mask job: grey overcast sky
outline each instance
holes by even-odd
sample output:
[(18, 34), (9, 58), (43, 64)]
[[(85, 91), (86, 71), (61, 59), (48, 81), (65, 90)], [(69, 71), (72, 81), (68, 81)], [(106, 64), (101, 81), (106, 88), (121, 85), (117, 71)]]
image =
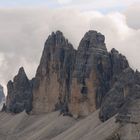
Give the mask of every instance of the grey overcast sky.
[(29, 78), (32, 78), (35, 74), (36, 69), (38, 65), (44, 45), (44, 43), (48, 36), (52, 31), (61, 30), (64, 34), (74, 46), (77, 49), (80, 40), (86, 32), (90, 29), (96, 30), (100, 32), (105, 35), (106, 39), (106, 44), (109, 51), (113, 47), (117, 49), (127, 57), (132, 68), (140, 70), (140, 0), (0, 0), (0, 82), (5, 88), (6, 93), (6, 86), (7, 82), (15, 76), (20, 66), (24, 66), (26, 72)]

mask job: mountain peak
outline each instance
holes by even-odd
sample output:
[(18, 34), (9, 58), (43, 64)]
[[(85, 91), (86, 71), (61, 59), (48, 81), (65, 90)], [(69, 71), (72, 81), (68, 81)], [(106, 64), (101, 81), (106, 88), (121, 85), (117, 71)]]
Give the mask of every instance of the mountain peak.
[(28, 78), (23, 67), (20, 67), (18, 73), (14, 78), (14, 82), (20, 81), (21, 82), (23, 81), (20, 79), (24, 79), (23, 78), (28, 80)]
[(98, 48), (106, 50), (105, 43), (105, 38), (103, 34), (102, 36), (102, 34), (98, 32), (93, 30), (90, 30), (86, 33), (85, 34), (80, 43), (79, 48)]
[(105, 39), (104, 35), (103, 35), (100, 33), (94, 30), (89, 30), (86, 34), (85, 32), (84, 39), (87, 40), (93, 40), (97, 42), (95, 43), (104, 43)]
[(18, 73), (18, 75), (25, 74), (25, 72), (24, 67), (20, 67)]
[(52, 32), (49, 36), (49, 38), (60, 37), (64, 38), (63, 32), (62, 32), (58, 30), (56, 32)]
[(57, 47), (61, 47), (72, 46), (64, 36), (62, 32), (58, 30), (58, 31), (50, 33), (52, 34), (50, 35), (49, 36), (45, 43), (45, 47), (50, 47), (48, 46), (52, 47), (50, 46)]
[(63, 36), (63, 32), (62, 32), (59, 30), (57, 30), (56, 33), (56, 35), (61, 36), (59, 35)]
[(119, 52), (114, 48), (112, 48), (111, 51), (112, 54), (118, 54)]

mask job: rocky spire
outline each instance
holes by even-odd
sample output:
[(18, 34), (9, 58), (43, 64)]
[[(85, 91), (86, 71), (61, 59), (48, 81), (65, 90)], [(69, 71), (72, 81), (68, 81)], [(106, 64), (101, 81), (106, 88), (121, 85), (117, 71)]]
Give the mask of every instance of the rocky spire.
[(45, 44), (44, 48), (39, 67), (38, 68), (35, 79), (35, 85), (33, 91), (34, 98), (33, 99), (33, 103), (34, 109), (33, 107), (33, 112), (48, 112), (59, 109), (63, 111), (63, 110), (67, 110), (68, 112), (68, 100), (70, 93), (71, 88), (70, 87), (75, 59), (75, 51), (73, 47), (63, 35), (62, 32), (58, 31), (55, 33), (53, 32), (48, 38)]
[(56, 33), (52, 32), (51, 36), (50, 34), (49, 36), (45, 43), (46, 48), (47, 47), (50, 46), (57, 47), (55, 46), (60, 47), (64, 47), (70, 45), (67, 39), (66, 39), (61, 31), (56, 31)]
[(23, 110), (27, 110), (25, 111), (30, 112), (32, 108), (32, 90), (30, 82), (27, 77), (23, 67), (21, 67), (18, 72), (18, 73), (14, 78), (13, 83), (11, 80), (8, 82), (7, 87), (8, 92), (6, 104), (7, 108), (7, 112), (8, 111), (16, 113), (22, 112)]
[(118, 79), (117, 78), (121, 72), (125, 69), (129, 67), (129, 64), (125, 56), (124, 56), (120, 53), (114, 48), (113, 48), (110, 53), (111, 67), (111, 73), (112, 79), (111, 83), (113, 86), (114, 82)]
[(80, 43), (78, 48), (76, 57), (76, 61), (73, 78), (72, 83), (71, 102), (69, 106), (70, 109), (73, 115), (74, 113), (76, 116), (87, 115), (95, 110), (100, 107), (100, 105), (105, 94), (108, 90), (109, 89), (110, 71), (110, 59), (104, 42), (105, 38), (102, 34), (95, 31), (90, 31), (85, 34)]

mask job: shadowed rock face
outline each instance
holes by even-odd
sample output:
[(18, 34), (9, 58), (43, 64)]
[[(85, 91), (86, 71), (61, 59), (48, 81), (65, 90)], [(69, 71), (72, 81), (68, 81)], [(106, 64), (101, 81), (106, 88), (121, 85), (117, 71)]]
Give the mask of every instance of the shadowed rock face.
[(118, 112), (119, 112), (117, 117), (117, 121), (130, 123), (134, 123), (136, 124), (140, 122), (140, 74), (137, 70), (134, 74), (133, 72), (133, 76), (131, 76), (131, 80), (134, 80), (129, 85), (128, 96), (126, 97), (124, 103), (123, 101), (123, 105)]
[(121, 54), (116, 50), (113, 48), (110, 53), (111, 70), (110, 89), (106, 94), (104, 98), (100, 109), (100, 113), (99, 116), (102, 121), (105, 121), (110, 118), (117, 113), (118, 113), (126, 101), (127, 97), (133, 94), (133, 88), (132, 88), (135, 83), (134, 76), (135, 75), (133, 70), (130, 68), (127, 60), (126, 57)]
[(4, 98), (5, 100), (4, 90), (3, 92), (3, 88), (0, 84), (0, 104), (3, 100)]
[(111, 78), (112, 76), (111, 81), (111, 83), (110, 83), (112, 87), (113, 85), (116, 81), (118, 77), (122, 72), (123, 70), (129, 67), (128, 61), (127, 61), (126, 57), (121, 54), (115, 49), (113, 48), (110, 53), (111, 68)]
[(140, 121), (139, 116), (140, 118), (140, 112), (139, 110), (140, 106), (139, 101), (140, 103), (140, 74), (138, 71), (134, 72), (129, 66), (128, 68), (124, 69), (122, 73), (117, 76), (116, 82), (106, 95), (104, 98), (104, 100), (101, 106), (100, 113), (100, 119), (104, 121), (105, 121), (113, 116), (117, 113), (118, 113), (117, 120), (123, 122), (129, 122), (129, 123), (133, 122), (135, 123)]
[(15, 113), (18, 113), (24, 111), (22, 110), (26, 110), (26, 112), (30, 112), (32, 108), (32, 87), (29, 80), (28, 79), (23, 68), (24, 67), (20, 68), (18, 73), (14, 78), (13, 82), (11, 81), (8, 82), (7, 86), (8, 92), (6, 104), (7, 110), (8, 111)]
[(103, 100), (100, 111), (100, 116), (101, 120), (105, 121), (106, 120), (110, 118), (115, 115), (115, 114), (119, 112), (120, 109), (124, 104), (128, 97), (129, 96), (131, 96), (131, 90), (133, 86), (134, 82), (134, 71), (130, 68), (128, 68), (124, 70), (120, 75), (113, 86), (109, 91), (104, 98), (104, 102)]

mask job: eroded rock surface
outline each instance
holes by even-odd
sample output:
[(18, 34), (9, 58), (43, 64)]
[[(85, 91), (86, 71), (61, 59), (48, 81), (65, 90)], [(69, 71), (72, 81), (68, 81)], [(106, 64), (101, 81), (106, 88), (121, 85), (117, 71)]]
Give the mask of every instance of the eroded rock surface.
[(110, 73), (111, 66), (109, 54), (107, 51), (105, 44), (105, 37), (101, 34), (95, 31), (90, 31), (85, 34), (85, 35), (81, 41), (78, 48), (76, 58), (75, 68), (73, 74), (72, 85), (70, 101), (71, 101), (69, 106), (72, 113), (72, 114), (80, 116), (81, 115), (87, 115), (95, 110), (100, 107), (103, 98), (105, 94), (108, 90), (109, 89)]
[(104, 121), (110, 118), (115, 115), (115, 114), (119, 112), (120, 108), (122, 107), (125, 102), (126, 98), (131, 95), (131, 89), (134, 82), (134, 71), (130, 68), (128, 68), (126, 69), (122, 72), (118, 78), (118, 79), (113, 86), (109, 91), (104, 98), (104, 100), (101, 106), (100, 117), (100, 118)]
[(58, 31), (56, 33), (52, 33), (48, 38), (45, 44), (42, 57), (40, 63), (40, 64), (37, 70), (33, 92), (33, 112), (37, 113), (42, 112), (49, 112), (60, 109), (62, 113), (63, 112), (68, 113), (68, 102), (71, 91), (72, 74), (74, 66), (75, 60), (76, 52), (73, 47), (63, 35), (62, 32)]
[(26, 112), (30, 112), (32, 109), (32, 86), (29, 80), (26, 75), (24, 70), (22, 66), (19, 70), (18, 74), (15, 76), (13, 81), (9, 81), (7, 85), (8, 94), (7, 97), (6, 106), (6, 110), (14, 113), (18, 113), (24, 111), (22, 110), (26, 110)]
[[(124, 121), (130, 122), (134, 119), (131, 119), (135, 116), (137, 118), (139, 118), (140, 117), (139, 106), (137, 103), (140, 99), (140, 75), (138, 71), (135, 72), (129, 67), (125, 69), (121, 73), (116, 79), (116, 81), (112, 88), (109, 91), (104, 98), (104, 100), (101, 106), (100, 112), (100, 116), (101, 120), (105, 121), (116, 114), (117, 113), (119, 113), (117, 119), (119, 121), (126, 122)], [(139, 116), (136, 115), (138, 112)], [(134, 120), (137, 120), (139, 123), (138, 119), (136, 119)]]

